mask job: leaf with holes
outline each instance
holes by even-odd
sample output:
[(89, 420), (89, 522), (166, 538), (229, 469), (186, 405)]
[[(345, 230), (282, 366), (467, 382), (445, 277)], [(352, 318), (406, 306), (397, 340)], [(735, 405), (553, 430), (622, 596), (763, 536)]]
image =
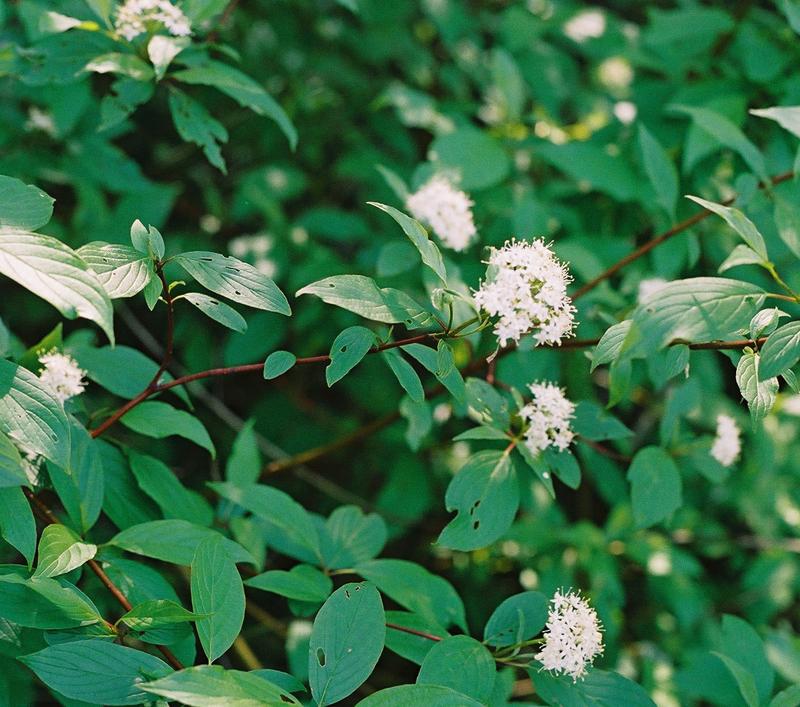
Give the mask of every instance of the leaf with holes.
[(141, 685), (141, 689), (170, 701), (175, 701), (191, 707), (283, 707), (300, 704), (290, 693), (255, 673), (236, 670), (229, 670), (217, 665), (194, 666)]
[(483, 451), (472, 456), (450, 482), (444, 499), (448, 512), (457, 511), (457, 516), (444, 528), (437, 541), (442, 546), (461, 551), (470, 551), (489, 545), (503, 535), (511, 526), (518, 510), (520, 499), (520, 490), (513, 462), (510, 455), (500, 451)]
[(241, 333), (245, 333), (247, 329), (247, 324), (243, 316), (233, 308), (213, 297), (200, 293), (188, 293), (182, 296), (185, 299), (210, 318), (228, 328)]
[(530, 591), (514, 595), (503, 601), (495, 610), (490, 617), (484, 629), (484, 640), (488, 645), (499, 648), (513, 645), (530, 639), (537, 635), (545, 626), (548, 616), (549, 601), (546, 596), (538, 592)]
[(63, 525), (54, 524), (45, 527), (40, 538), (38, 548), (38, 563), (33, 576), (46, 577), (52, 577), (66, 573), (82, 565), (94, 557), (97, 551), (97, 545), (82, 542), (80, 537)]
[(196, 621), (196, 627), (200, 642), (211, 663), (227, 651), (239, 634), (244, 620), (245, 606), (245, 597), (242, 582), (235, 564), (220, 537), (210, 537), (199, 544), (191, 568), (191, 594), (194, 613), (211, 614), (207, 617)]
[(291, 316), (291, 310), (285, 296), (271, 279), (254, 267), (235, 258), (211, 252), (198, 251), (176, 255), (173, 260), (179, 264), (204, 287), (217, 294), (244, 305), (259, 309)]
[(420, 253), (423, 262), (444, 282), (446, 281), (446, 271), (441, 254), (436, 244), (429, 239), (427, 231), (415, 220), (394, 208), (375, 202), (367, 202), (371, 205), (389, 214), (400, 226)]
[(760, 382), (782, 374), (800, 361), (800, 322), (791, 322), (780, 327), (770, 334), (767, 340), (761, 348), (758, 375)]
[(757, 428), (758, 423), (764, 419), (771, 409), (775, 402), (779, 386), (777, 377), (771, 377), (760, 381), (760, 355), (750, 351), (746, 351), (739, 360), (736, 372), (736, 380), (742, 395), (747, 401), (751, 416), (751, 420), (754, 430)]
[(141, 686), (145, 680), (163, 677), (172, 673), (172, 669), (160, 659), (141, 651), (111, 643), (105, 640), (90, 639), (52, 645), (36, 653), (18, 658), (26, 665), (48, 686), (69, 698), (100, 705), (138, 705), (150, 700), (150, 695), (142, 691)]
[(113, 309), (109, 297), (97, 276), (73, 250), (54, 237), (21, 231), (0, 231), (0, 272), (51, 304), (67, 319), (84, 318), (96, 322), (114, 344), (113, 319)]
[(337, 336), (332, 345), (330, 351), (331, 362), (326, 369), (326, 382), (329, 387), (342, 378), (360, 362), (377, 342), (377, 338), (374, 332), (361, 326), (353, 326), (343, 331)]
[(98, 242), (93, 242), (78, 248), (77, 253), (95, 274), (111, 299), (132, 297), (144, 289), (155, 275), (150, 257), (139, 252), (131, 246)]
[(351, 583), (343, 586), (330, 596), (318, 613), (312, 629), (309, 658), (309, 680), (312, 694), (320, 707), (340, 701), (356, 690), (371, 674), (384, 648), (386, 628), (384, 611), (378, 590), (370, 583)]
[(729, 339), (747, 327), (751, 318), (763, 305), (765, 293), (762, 288), (747, 282), (721, 278), (701, 277), (671, 282), (643, 300), (632, 316), (630, 328), (618, 355), (630, 358), (644, 358), (667, 345), (675, 339), (699, 342)]
[(370, 278), (358, 275), (341, 275), (326, 278), (308, 285), (297, 292), (297, 296), (308, 294), (316, 295), (325, 302), (356, 313), (370, 320), (388, 323), (403, 323), (407, 328), (412, 329), (428, 326), (434, 322), (433, 316), (402, 291), (391, 288), (381, 288)]
[(631, 483), (631, 498), (635, 525), (637, 529), (649, 527), (670, 517), (682, 505), (682, 486), (680, 473), (674, 461), (662, 448), (651, 446), (640, 450), (635, 456), (628, 470), (627, 477)]

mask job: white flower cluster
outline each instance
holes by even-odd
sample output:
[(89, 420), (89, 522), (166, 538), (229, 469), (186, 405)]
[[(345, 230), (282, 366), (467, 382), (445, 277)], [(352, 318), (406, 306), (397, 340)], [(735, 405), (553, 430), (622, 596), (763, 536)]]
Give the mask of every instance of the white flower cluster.
[(44, 384), (51, 388), (58, 398), (63, 402), (83, 392), (85, 385), (82, 379), (86, 372), (80, 368), (75, 360), (68, 355), (58, 352), (54, 349), (49, 352), (39, 354), (39, 361), (43, 367), (40, 371), (39, 377)]
[(565, 450), (573, 440), (575, 434), (570, 428), (570, 420), (574, 417), (575, 404), (566, 398), (561, 388), (550, 383), (536, 383), (529, 385), (533, 400), (520, 410), (520, 416), (529, 425), (525, 435), (525, 445), (534, 456), (549, 446), (555, 447), (561, 451)]
[(406, 205), (415, 219), (429, 225), (439, 238), (444, 246), (457, 251), (462, 251), (469, 247), (477, 236), (471, 208), (474, 204), (464, 192), (455, 189), (447, 178), (437, 174), (418, 190), (407, 198)]
[(603, 652), (601, 626), (596, 613), (580, 595), (572, 592), (563, 594), (559, 590), (553, 598), (544, 636), (545, 640), (544, 647), (536, 656), (545, 670), (550, 670), (571, 675), (574, 681), (585, 675), (587, 666), (591, 664), (594, 658)]
[(731, 466), (737, 459), (741, 453), (740, 431), (733, 418), (725, 414), (720, 414), (717, 418), (717, 427), (715, 440), (711, 449), (711, 456), (718, 461), (725, 467)]
[(575, 310), (567, 293), (567, 286), (571, 279), (566, 266), (558, 260), (542, 239), (531, 242), (508, 241), (501, 249), (493, 248), (488, 263), (487, 277), (474, 296), (477, 305), (491, 315), (500, 315), (494, 331), (503, 347), (510, 338), (517, 342), (523, 334), (532, 331), (538, 344), (547, 343), (560, 344), (562, 337), (568, 337), (572, 334)]
[(274, 239), (265, 233), (247, 236), (240, 236), (229, 241), (228, 246), (230, 254), (239, 259), (250, 263), (266, 276), (272, 278), (276, 276), (278, 268), (276, 262), (268, 257), (268, 253), (273, 249)]
[(187, 36), (192, 34), (189, 20), (178, 7), (167, 0), (127, 0), (117, 11), (115, 23), (116, 32), (130, 42), (141, 33), (164, 28), (173, 36)]

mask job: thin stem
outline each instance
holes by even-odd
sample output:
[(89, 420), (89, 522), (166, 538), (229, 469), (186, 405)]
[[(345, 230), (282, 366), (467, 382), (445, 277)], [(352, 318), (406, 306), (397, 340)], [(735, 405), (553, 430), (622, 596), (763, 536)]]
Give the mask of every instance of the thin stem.
[[(711, 215), (712, 211), (705, 210), (677, 224), (662, 234), (649, 241), (632, 253), (618, 261), (598, 276), (578, 289), (572, 296), (573, 302), (592, 290), (605, 280), (611, 277), (625, 267), (645, 255), (659, 245), (682, 232)], [(771, 179), (768, 184), (773, 186), (790, 179), (794, 176), (794, 171), (788, 171)], [(735, 201), (735, 196), (720, 203), (725, 206), (729, 205)], [(759, 184), (759, 188), (764, 188), (764, 184)]]
[(390, 628), (414, 635), (434, 641), (439, 642), (443, 640), (442, 637), (437, 636), (424, 632), (409, 628), (389, 622), (386, 622), (386, 627)]
[(789, 301), (796, 303), (800, 303), (800, 298), (785, 282), (778, 274), (773, 264), (769, 262), (765, 267), (776, 282), (780, 286), (790, 294)]
[[(133, 607), (125, 596), (112, 581), (96, 561), (92, 559), (86, 563), (102, 583), (111, 593), (126, 612), (130, 611)], [(53, 514), (49, 507), (28, 488), (22, 487), (27, 499), (38, 512), (37, 514), (50, 524), (61, 524), (60, 520)], [(166, 646), (158, 645), (156, 647), (172, 667), (178, 671), (185, 667)]]

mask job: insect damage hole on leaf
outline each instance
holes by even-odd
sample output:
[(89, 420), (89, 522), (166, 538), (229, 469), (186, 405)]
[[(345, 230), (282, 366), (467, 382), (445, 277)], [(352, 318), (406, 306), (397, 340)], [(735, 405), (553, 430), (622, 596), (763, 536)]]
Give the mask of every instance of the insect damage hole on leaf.
[(326, 656), (324, 651), (322, 648), (318, 648), (316, 653), (318, 664), (319, 662), (320, 667), (324, 667), (326, 662)]

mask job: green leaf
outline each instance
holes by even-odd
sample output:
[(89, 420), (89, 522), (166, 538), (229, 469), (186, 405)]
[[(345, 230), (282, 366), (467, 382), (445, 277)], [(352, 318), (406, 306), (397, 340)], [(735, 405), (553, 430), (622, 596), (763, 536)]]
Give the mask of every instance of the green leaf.
[(217, 61), (206, 61), (203, 66), (191, 68), (171, 74), (173, 79), (186, 83), (212, 86), (226, 94), (243, 106), (252, 110), (259, 115), (267, 116), (276, 122), (288, 139), (293, 151), (297, 145), (297, 132), (286, 114), (281, 107), (267, 92), (262, 86), (245, 74), (232, 67)]
[(147, 47), (148, 56), (154, 67), (156, 80), (159, 81), (164, 77), (166, 70), (174, 58), (182, 51), (191, 45), (191, 38), (187, 36), (168, 36), (157, 34), (151, 37)]
[(800, 685), (792, 685), (774, 696), (770, 702), (768, 707), (798, 707), (800, 704)]
[[(131, 242), (135, 250), (154, 259), (163, 260), (165, 253), (165, 246), (163, 238), (158, 230), (152, 226), (146, 228), (138, 219), (133, 222), (130, 232)], [(159, 281), (159, 292), (162, 287)]]
[(233, 308), (217, 299), (201, 293), (187, 293), (182, 297), (192, 304), (209, 317), (226, 327), (240, 333), (245, 333), (247, 329), (247, 324), (243, 316)]
[(361, 326), (354, 326), (343, 331), (337, 336), (332, 345), (330, 351), (331, 362), (326, 368), (326, 381), (329, 388), (357, 365), (377, 342), (377, 338), (374, 332)]
[(267, 485), (256, 485), (238, 486), (228, 483), (210, 483), (209, 486), (220, 495), (250, 511), (268, 525), (267, 543), (281, 552), (293, 556), (302, 561), (321, 562), (320, 542), (317, 529), (309, 513), (286, 493)]
[(533, 681), (537, 694), (549, 704), (567, 707), (628, 707), (657, 707), (643, 687), (617, 673), (590, 669), (584, 679), (574, 682), (567, 679), (555, 677), (543, 670), (529, 669), (528, 673)]
[(95, 322), (102, 328), (113, 345), (114, 341), (113, 322), (113, 311), (110, 299), (97, 276), (74, 251), (53, 237), (21, 231), (6, 230), (0, 233), (0, 272), (51, 304), (67, 319), (85, 318)]
[(770, 411), (775, 402), (779, 386), (777, 378), (772, 377), (761, 380), (760, 367), (760, 355), (750, 351), (743, 354), (738, 363), (736, 373), (736, 380), (742, 395), (748, 403), (754, 430)]
[(387, 632), (386, 637), (386, 648), (396, 653), (402, 657), (421, 666), (435, 642), (429, 638), (416, 635), (398, 629), (397, 627), (409, 628), (415, 631), (443, 638), (450, 634), (437, 623), (424, 618), (415, 613), (403, 611), (386, 611)]
[(389, 214), (400, 226), (420, 253), (423, 263), (429, 267), (444, 283), (447, 279), (446, 271), (441, 254), (436, 244), (429, 239), (427, 231), (416, 221), (393, 207), (375, 202), (366, 202)]
[(193, 612), (212, 615), (196, 621), (196, 628), (200, 642), (210, 663), (225, 653), (239, 634), (243, 625), (245, 610), (245, 597), (242, 582), (234, 561), (230, 557), (221, 538), (214, 536), (206, 539), (198, 545), (194, 559), (191, 565), (191, 590)]
[[(770, 119), (776, 121), (782, 127), (796, 136), (800, 138), (800, 106), (793, 106), (789, 107), (773, 107), (762, 109), (750, 109), (749, 113), (753, 115)], [(798, 17), (800, 20), (800, 13)]]
[(760, 703), (758, 698), (758, 694), (752, 674), (744, 668), (741, 664), (729, 657), (716, 651), (711, 651), (712, 655), (717, 656), (724, 664), (736, 681), (740, 694), (749, 707), (759, 707)]
[(503, 601), (493, 612), (484, 629), (484, 640), (487, 645), (500, 648), (510, 646), (535, 637), (545, 626), (548, 616), (549, 601), (546, 596), (538, 592), (530, 591), (514, 595)]
[(481, 440), (495, 440), (508, 442), (509, 438), (505, 432), (494, 427), (484, 426), (467, 430), (454, 437), (452, 441)]
[(774, 684), (775, 672), (766, 654), (764, 644), (758, 632), (746, 621), (738, 617), (725, 614), (722, 618), (721, 652), (738, 663), (752, 676), (758, 697), (757, 704), (764, 704), (772, 693)]
[(623, 343), (620, 354), (630, 358), (646, 357), (677, 339), (695, 342), (725, 340), (747, 327), (751, 318), (763, 305), (765, 294), (761, 288), (750, 283), (720, 278), (699, 277), (672, 282), (648, 297), (641, 303), (632, 316), (630, 329)]
[(481, 703), (450, 688), (436, 685), (401, 685), (378, 691), (358, 703), (356, 707), (484, 707)]
[(763, 237), (754, 224), (739, 210), (689, 195), (688, 198), (696, 202), (706, 209), (722, 217), (742, 238), (745, 242), (765, 263), (768, 259), (766, 245)]
[(110, 91), (103, 96), (100, 106), (100, 124), (96, 131), (101, 132), (117, 126), (124, 121), (141, 105), (151, 100), (154, 90), (154, 83), (144, 83), (124, 76), (117, 79), (111, 84)]
[(339, 588), (325, 603), (317, 615), (312, 629), (309, 658), (309, 680), (312, 694), (320, 707), (338, 702), (354, 692), (371, 674), (384, 648), (386, 627), (384, 611), (379, 593), (373, 585), (366, 583), (350, 583)]
[(54, 199), (38, 188), (11, 177), (0, 175), (0, 232), (8, 230), (33, 231), (48, 223), (52, 215)]
[(129, 77), (138, 81), (147, 82), (154, 78), (154, 71), (146, 62), (135, 54), (112, 52), (95, 57), (84, 66), (85, 71), (104, 74), (113, 73)]
[(800, 257), (800, 219), (794, 207), (775, 195), (774, 221), (780, 237), (795, 256)]
[(309, 692), (300, 680), (293, 675), (280, 671), (272, 669), (258, 669), (249, 672), (249, 674), (258, 676), (268, 681), (282, 689), (288, 692)]
[(570, 450), (557, 451), (553, 448), (549, 446), (543, 453), (545, 460), (552, 471), (564, 484), (573, 489), (577, 489), (580, 484), (581, 478), (581, 471), (577, 460)]
[(235, 258), (211, 252), (198, 251), (176, 255), (173, 260), (177, 262), (203, 286), (215, 293), (239, 303), (255, 308), (291, 316), (291, 310), (285, 296), (273, 281), (254, 267)]
[(262, 459), (260, 454), (254, 429), (255, 419), (251, 418), (243, 426), (235, 438), (232, 450), (225, 469), (226, 478), (228, 482), (238, 486), (253, 484), (257, 482), (262, 470)]
[(184, 487), (169, 467), (157, 458), (129, 450), (127, 454), (131, 470), (140, 488), (157, 503), (166, 518), (182, 519), (199, 525), (210, 526), (214, 518), (213, 510), (207, 501), (197, 492)]
[(436, 542), (442, 546), (461, 551), (470, 551), (489, 545), (502, 536), (511, 526), (518, 510), (520, 499), (520, 490), (513, 462), (509, 454), (498, 451), (482, 451), (472, 456), (453, 478), (448, 486), (444, 503), (449, 512), (458, 511), (456, 516), (444, 529)]
[(439, 378), (439, 362), (437, 352), (431, 348), (422, 344), (414, 343), (402, 347), (402, 350), (416, 359), (429, 371), (437, 377), (440, 381), (450, 392), (457, 402), (463, 402), (466, 397), (466, 389), (464, 381), (460, 373), (457, 368), (453, 367), (447, 375)]
[(490, 696), (494, 687), (496, 672), (494, 659), (488, 649), (483, 644), (468, 636), (459, 635), (446, 638), (433, 646), (426, 657), (417, 676), (417, 684), (438, 685), (451, 688), (480, 702), (485, 702)]
[(684, 113), (692, 117), (695, 123), (721, 143), (737, 152), (744, 160), (761, 181), (767, 183), (769, 179), (764, 158), (758, 149), (742, 132), (738, 127), (725, 117), (707, 108), (681, 105), (670, 105), (667, 110)]
[(326, 278), (308, 285), (297, 292), (297, 296), (304, 294), (316, 295), (325, 302), (356, 313), (368, 319), (388, 323), (403, 323), (408, 329), (415, 329), (429, 325), (434, 321), (432, 315), (421, 308), (418, 304), (402, 291), (391, 288), (381, 288), (370, 278), (358, 275), (341, 275)]
[(424, 401), (425, 397), (425, 393), (422, 384), (418, 375), (412, 366), (404, 359), (399, 351), (394, 349), (386, 349), (381, 352), (380, 358), (385, 361), (394, 374), (401, 386), (406, 391), (413, 402), (420, 403)]
[(82, 533), (86, 533), (98, 519), (102, 506), (104, 490), (104, 483), (102, 465), (98, 444), (75, 418), (70, 418), (71, 424), (69, 458), (65, 464), (54, 464), (48, 460), (47, 466), (51, 481), (61, 501), (74, 524)]
[[(134, 553), (180, 565), (187, 566), (191, 564), (200, 543), (209, 537), (221, 537), (217, 531), (181, 520), (173, 519), (151, 521), (133, 526), (122, 531), (110, 540), (109, 544)], [(256, 564), (249, 553), (236, 542), (223, 537), (227, 555), (235, 562)]]
[(575, 416), (572, 422), (572, 428), (575, 433), (588, 440), (597, 441), (611, 439), (620, 439), (635, 434), (615, 417), (594, 402), (588, 401), (580, 401), (575, 408)]
[(467, 631), (465, 612), (463, 602), (451, 584), (441, 577), (432, 574), (418, 564), (406, 560), (390, 559), (376, 559), (361, 563), (355, 567), (355, 571), (361, 576), (377, 585), (382, 592), (405, 608), (444, 627), (455, 625)]
[(144, 631), (180, 623), (184, 623), (202, 618), (206, 616), (189, 611), (172, 600), (165, 599), (144, 601), (138, 604), (118, 620), (134, 631)]
[(682, 504), (682, 484), (679, 470), (670, 456), (660, 447), (650, 446), (642, 449), (635, 455), (626, 475), (631, 484), (631, 498), (635, 525), (637, 529), (649, 527), (670, 517)]
[(679, 179), (676, 167), (662, 146), (643, 123), (639, 123), (638, 137), (640, 150), (642, 155), (644, 167), (651, 184), (655, 190), (658, 202), (674, 221), (679, 185)]
[(77, 253), (95, 274), (110, 299), (131, 297), (141, 292), (154, 276), (150, 257), (142, 254), (130, 246), (97, 242), (92, 242), (79, 248)]
[[(68, 349), (70, 353), (82, 369), (86, 370), (86, 377), (115, 395), (128, 399), (136, 397), (148, 386), (159, 369), (159, 365), (138, 350), (124, 345), (96, 348), (85, 346), (73, 346)], [(189, 399), (184, 387), (180, 386), (169, 389), (188, 403)], [(160, 377), (165, 383), (174, 379), (170, 373), (164, 372)], [(125, 375), (120, 375), (119, 371), (125, 371)]]
[(235, 670), (227, 670), (217, 665), (201, 665), (188, 668), (171, 674), (158, 680), (142, 684), (141, 689), (169, 700), (193, 707), (281, 707), (301, 704), (287, 691), (254, 673)]
[(791, 322), (777, 328), (767, 339), (761, 348), (758, 375), (760, 382), (776, 377), (794, 366), (800, 359), (800, 322)]
[(455, 366), (454, 353), (452, 348), (449, 343), (444, 340), (439, 340), (437, 347), (437, 368), (436, 377), (440, 380), (448, 377), (453, 371)]
[(328, 542), (323, 547), (323, 557), (325, 566), (329, 569), (338, 569), (349, 568), (361, 562), (368, 561), (380, 554), (388, 538), (388, 531), (386, 523), (377, 513), (364, 514), (359, 507), (351, 505), (337, 507), (326, 520), (325, 527)]
[(719, 273), (724, 272), (735, 266), (753, 264), (760, 265), (764, 265), (764, 259), (757, 253), (748, 246), (744, 244), (737, 244), (728, 256), (718, 268)]
[(17, 447), (7, 435), (0, 431), (0, 488), (14, 487), (22, 485), (31, 486), (31, 482), (28, 477), (23, 466), (23, 460)]
[(149, 694), (142, 691), (141, 686), (144, 680), (166, 676), (172, 672), (171, 668), (161, 660), (149, 654), (102, 640), (90, 639), (49, 646), (39, 652), (18, 658), (28, 667), (48, 686), (69, 698), (100, 705), (137, 705), (150, 700)]
[(263, 374), (266, 380), (270, 380), (278, 377), (284, 374), (294, 366), (296, 362), (296, 356), (290, 352), (286, 351), (275, 351), (266, 358)]
[(245, 581), (245, 585), (280, 595), (294, 600), (312, 603), (322, 603), (329, 597), (333, 589), (333, 584), (330, 578), (319, 570), (309, 565), (303, 564), (294, 567), (289, 571), (273, 570), (260, 574)]
[(221, 123), (211, 116), (203, 106), (174, 86), (169, 85), (169, 104), (171, 116), (176, 129), (182, 140), (193, 143), (201, 147), (209, 162), (225, 174), (227, 173), (225, 161), (221, 154), (220, 143), (227, 143), (229, 135), (226, 128)]
[(112, 28), (112, 25), (110, 21), (110, 14), (112, 6), (112, 0), (86, 0), (87, 5), (92, 9), (99, 18), (103, 20), (107, 28)]
[[(90, 625), (102, 621), (96, 607), (80, 592), (72, 585), (64, 580), (41, 577), (27, 579), (19, 573), (9, 571), (9, 566), (5, 566), (0, 575), (0, 617), (26, 627), (48, 630), (70, 628)], [(27, 573), (23, 567), (19, 569)]]
[(18, 550), (27, 560), (29, 567), (32, 565), (35, 553), (37, 536), (35, 520), (30, 505), (21, 487), (0, 488), (0, 535), (7, 542)]
[(82, 542), (80, 537), (63, 525), (54, 524), (45, 527), (40, 538), (38, 548), (38, 563), (33, 576), (44, 577), (52, 577), (66, 573), (84, 564), (95, 556), (97, 549), (96, 545)]
[(216, 455), (215, 448), (203, 424), (191, 414), (183, 410), (179, 410), (166, 403), (159, 401), (145, 401), (136, 406), (120, 418), (120, 422), (131, 430), (149, 437), (159, 439), (175, 435), (183, 437), (208, 450), (214, 459)]

